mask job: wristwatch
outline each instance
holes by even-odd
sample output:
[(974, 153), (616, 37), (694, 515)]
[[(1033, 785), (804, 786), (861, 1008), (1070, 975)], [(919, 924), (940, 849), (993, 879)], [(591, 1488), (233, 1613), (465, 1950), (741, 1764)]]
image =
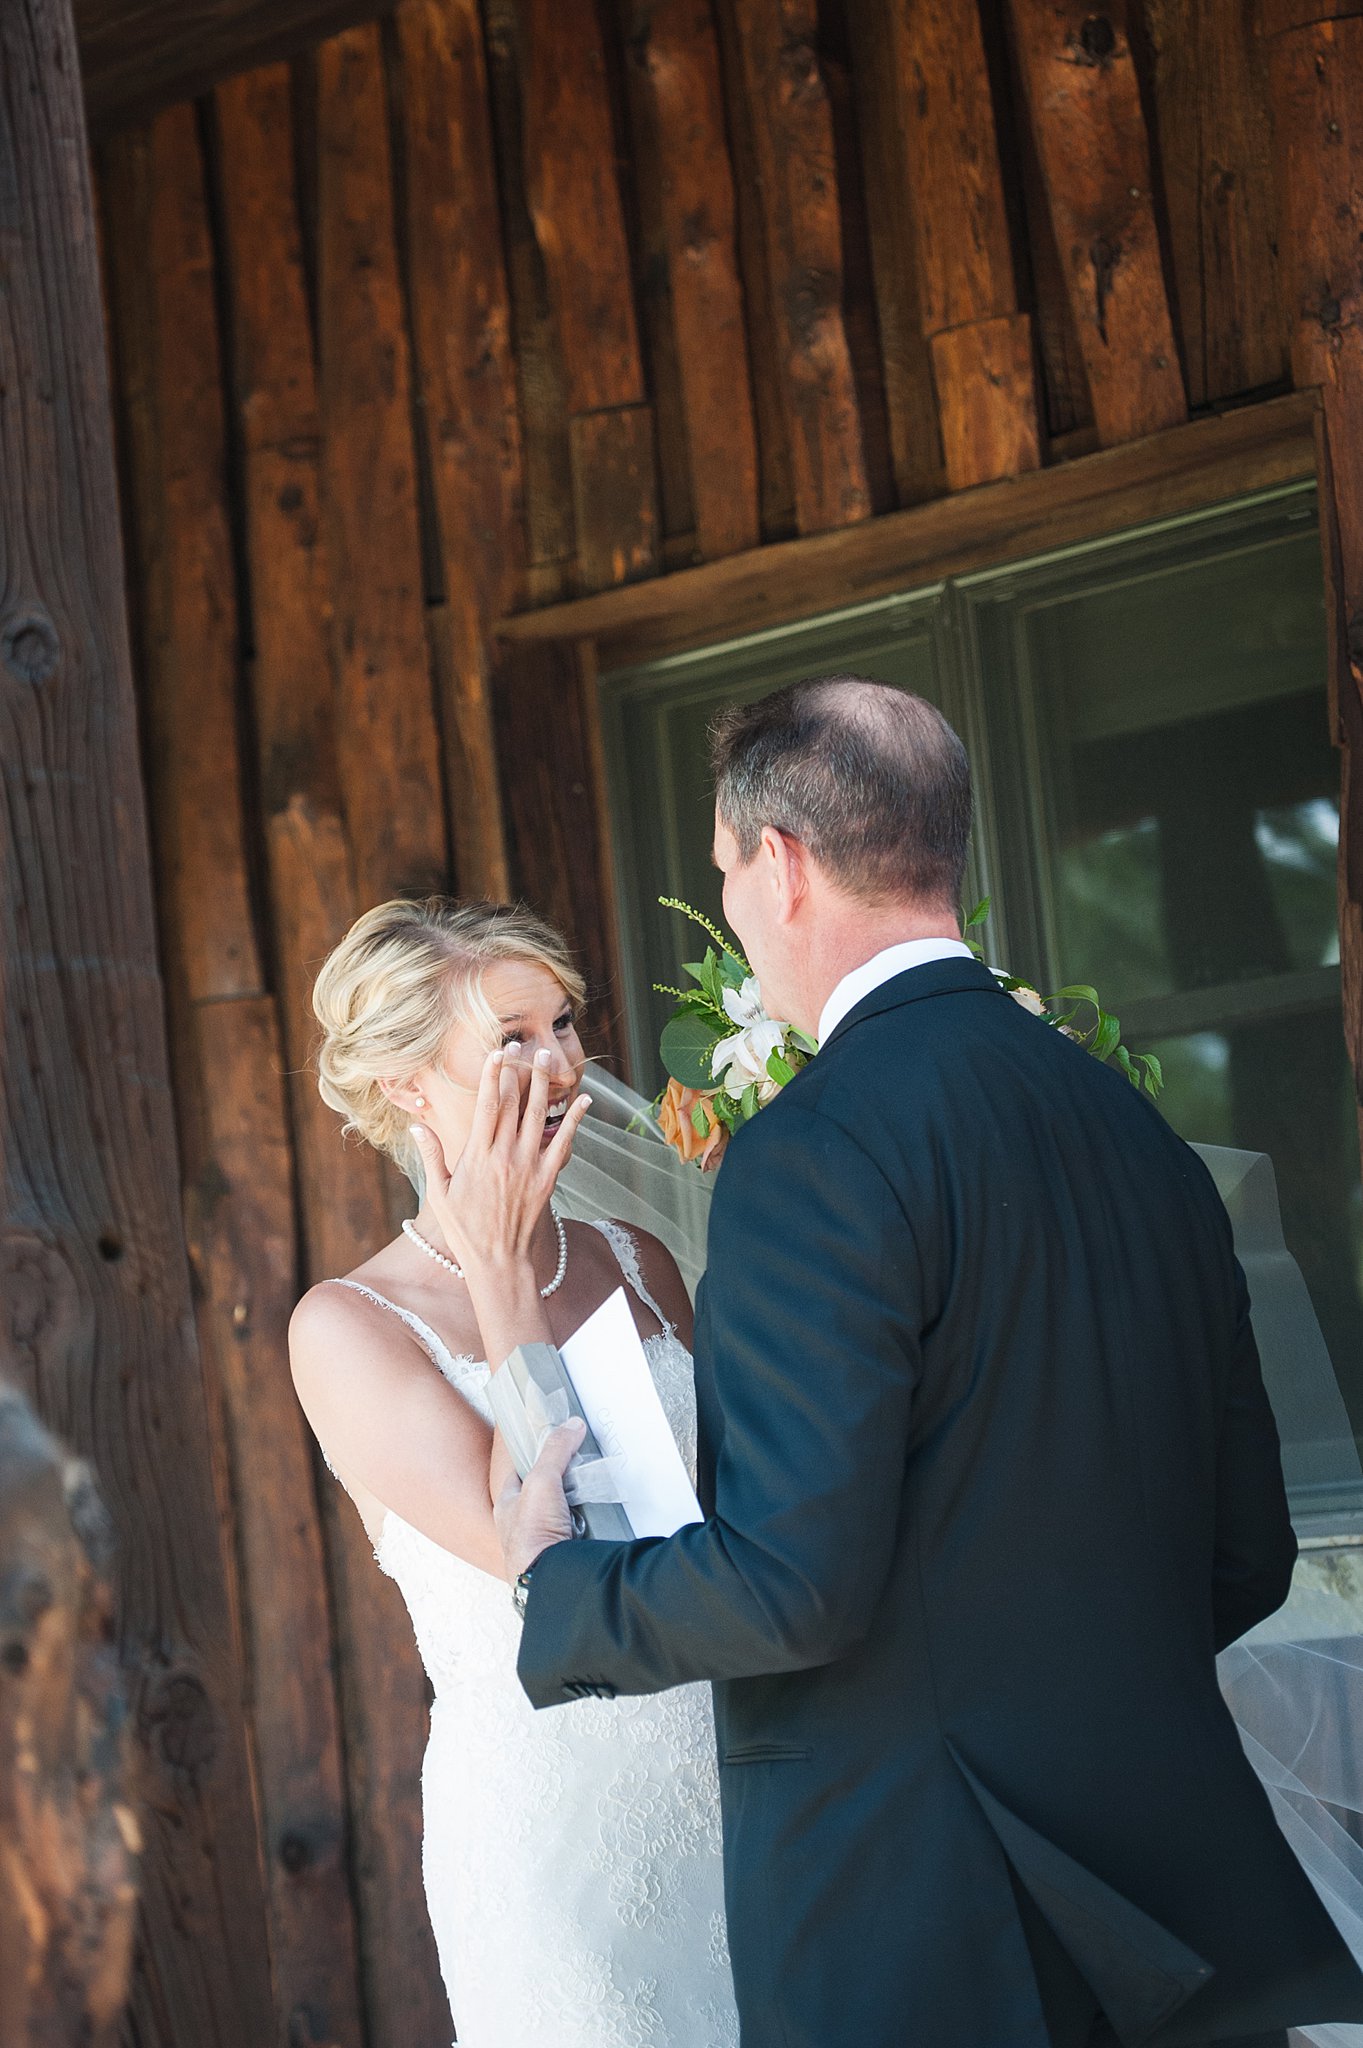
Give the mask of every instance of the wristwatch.
[(518, 1574), (512, 1586), (511, 1596), (514, 1608), (521, 1619), (525, 1619), (528, 1602), (529, 1587), (532, 1574), (544, 1553), (541, 1551), (528, 1567)]

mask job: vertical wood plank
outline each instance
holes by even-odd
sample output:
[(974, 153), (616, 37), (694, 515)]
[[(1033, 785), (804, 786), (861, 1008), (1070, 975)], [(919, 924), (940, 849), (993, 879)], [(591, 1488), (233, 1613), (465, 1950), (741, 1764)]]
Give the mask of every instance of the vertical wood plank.
[(1150, 153), (1127, 25), (1127, 0), (1112, 0), (1096, 13), (1086, 0), (1009, 0), (1013, 35), (1055, 233), (1084, 356), (1099, 441), (1106, 446), (1171, 426), (1186, 416), (1186, 404), (1166, 289), (1153, 199)]
[(1342, 989), (1346, 1038), (1358, 1088), (1363, 1137), (1363, 473), (1355, 454), (1363, 438), (1363, 277), (1357, 256), (1363, 236), (1363, 9), (1353, 0), (1303, 7), (1298, 0), (1271, 0), (1264, 10), (1281, 226), (1281, 272), (1295, 383), (1320, 388), (1322, 408), (1320, 472), (1323, 535), (1330, 578), (1335, 734), (1343, 750), (1339, 879)]
[[(293, 1166), (281, 1080), (284, 1062), (273, 1000), (258, 987), (223, 1000), (197, 986), (179, 938), (182, 891), (245, 899), (249, 856), (240, 806), (178, 838), (160, 863), (191, 1254), (199, 1284), (201, 1338), (217, 1379), (227, 1443), (228, 1510), (244, 1579), (239, 1618), (248, 1649), (252, 1738), (260, 1805), (279, 2039), (358, 2045), (362, 2037), (330, 1611), (309, 1439), (289, 1383), (285, 1331), (299, 1283), (293, 1220)], [(158, 553), (195, 557), (225, 523), (224, 410), (215, 316), (214, 264), (193, 113), (187, 106), (162, 115), (135, 156), (136, 184), (114, 175), (114, 257), (125, 388), (140, 400), (129, 413), (132, 496), (142, 580), (155, 601)], [(198, 609), (162, 605), (162, 628), (148, 644), (146, 699), (151, 721), (181, 740), (156, 754), (152, 785), (157, 814), (175, 815), (199, 756), (198, 728), (216, 735), (223, 788), (238, 786), (236, 672), (203, 640)], [(213, 555), (224, 651), (235, 646), (232, 564)], [(292, 506), (300, 488), (274, 446), (276, 502)], [(268, 442), (288, 399), (287, 384), (274, 410), (257, 408), (253, 429)], [(264, 597), (284, 565), (262, 563)], [(274, 649), (267, 623), (262, 652), (267, 666)]]
[(524, 646), (502, 641), (499, 645), (497, 700), (501, 754), (506, 767), (506, 798), (517, 859), (517, 884), (533, 906), (568, 934), (588, 986), (588, 1005), (582, 1035), (589, 1055), (622, 1072), (624, 1059), (623, 1000), (610, 863), (604, 836), (607, 826), (595, 672), (589, 648), (563, 643)]
[(959, 489), (1038, 467), (1041, 460), (1030, 323), (1018, 307), (997, 140), (978, 0), (885, 0), (889, 24), (887, 44), (902, 130), (904, 179), (911, 191), (910, 211), (916, 238), (921, 321), (929, 344), (948, 485)]
[[(170, 676), (191, 648), (195, 659), (174, 686), (144, 692), (149, 775), (155, 791), (153, 826), (160, 871), (160, 910), (175, 947), (177, 971), (190, 1000), (259, 993), (263, 978), (241, 849), (245, 832), (236, 732), (236, 685), (239, 656), (232, 556), (226, 505), (219, 352), (212, 286), (213, 261), (193, 108), (183, 104), (110, 149), (126, 215), (114, 288), (127, 341), (122, 382), (138, 500), (139, 638), (151, 675)], [(127, 246), (132, 217), (140, 247)]]
[(1281, 382), (1289, 371), (1278, 276), (1276, 207), (1264, 49), (1255, 31), (1254, 8), (1233, 0), (1143, 0), (1161, 174), (1190, 404), (1195, 407)]
[(726, 0), (741, 72), (756, 170), (769, 306), (798, 529), (809, 533), (854, 523), (871, 515), (871, 506), (856, 389), (841, 304), (843, 262), (833, 130), (829, 102), (816, 51), (817, 11), (815, 0)]
[(647, 403), (629, 252), (616, 163), (616, 147), (603, 41), (594, 3), (567, 10), (556, 0), (521, 0), (525, 119), (522, 139), (528, 200), (549, 287), (563, 364), (570, 425), (569, 449), (577, 543), (579, 587), (586, 590), (651, 574), (657, 567), (658, 541), (652, 412)]
[(794, 486), (780, 378), (781, 347), (771, 293), (766, 231), (754, 132), (755, 114), (745, 87), (742, 55), (732, 8), (723, 0), (712, 0), (717, 27), (728, 129), (736, 183), (738, 264), (743, 282), (746, 323), (751, 361), (758, 456), (761, 532), (764, 543), (793, 536), (797, 532)]
[(3, 1095), (0, 1367), (27, 1389), (45, 1420), (83, 1456), (97, 1459), (121, 1558), (118, 1640), (128, 1673), (137, 1788), (148, 1826), (138, 1952), (127, 2029), (144, 2047), (268, 2041), (273, 2019), (266, 1924), (241, 1705), (243, 1686), (214, 1499), (213, 1451), (176, 1196), (178, 1173), (125, 615), (102, 317), (78, 65), (69, 7), (54, 0), (22, 0), (0, 11), (0, 239), (7, 277), (0, 313), (0, 823), (10, 855), (4, 883), (4, 1072), (23, 1079)]
[(918, 238), (913, 217), (914, 197), (905, 159), (905, 138), (896, 74), (895, 23), (888, 5), (854, 4), (848, 7), (858, 128), (861, 141), (868, 226), (885, 385), (891, 459), (898, 503), (903, 507), (935, 494), (945, 483), (931, 356), (925, 329), (917, 259)]
[[(377, 596), (342, 592), (328, 541), (338, 521), (328, 515), (327, 492), (414, 474), (403, 457), (400, 410), (389, 393), (377, 454), (341, 428), (343, 459), (325, 460), (293, 169), (295, 147), (288, 73), (278, 67), (220, 87), (217, 102), (223, 221), (231, 282), (232, 351), (255, 657), (251, 675), (273, 939), (292, 1112), (306, 1280), (344, 1273), (373, 1252), (391, 1230), (386, 1176), (369, 1148), (341, 1144), (335, 1117), (320, 1100), (308, 1059), (314, 1031), (308, 995), (318, 966), (364, 905), (394, 891), (413, 841), (387, 836), (360, 861), (351, 842), (385, 801), (402, 801), (402, 759), (389, 747), (367, 764), (338, 744), (344, 709), (337, 678), (345, 655), (333, 623), (360, 608), (370, 645), (393, 645), (415, 670), (374, 673), (372, 718), (383, 719), (385, 699), (408, 692), (429, 718), (424, 639), (414, 572), (379, 574)], [(349, 1810), (367, 2041), (379, 2048), (441, 2038), (449, 2023), (421, 1886), (419, 1772), (426, 1731), (425, 1684), (397, 1589), (378, 1574), (354, 1511), (325, 1478), (321, 1499), (335, 1610)], [(333, 337), (334, 405), (362, 381), (366, 338), (383, 360), (384, 339), (361, 327)], [(377, 530), (414, 546), (416, 511), (399, 498)], [(356, 1968), (340, 1920), (331, 1960), (338, 2011), (343, 1979)], [(377, 465), (349, 482), (345, 459), (359, 451)], [(434, 744), (412, 749), (434, 776)], [(346, 504), (338, 520), (348, 530), (363, 509)], [(397, 451), (384, 465), (385, 438)]]
[(425, 627), (408, 337), (397, 264), (392, 176), (380, 31), (368, 25), (328, 41), (317, 52), (319, 389), (324, 475), (323, 512), (333, 579), (332, 618), (338, 688), (336, 742), (359, 896), (367, 904), (400, 890), (438, 888), (446, 873), (447, 845), (439, 749)]
[(504, 898), (510, 886), (496, 758), (487, 646), (488, 624), (524, 599), (523, 471), (509, 304), (482, 32), (477, 0), (405, 0), (397, 13), (397, 93), (405, 152), (406, 234), (416, 368), (446, 593), (438, 665), (456, 885), (463, 895)]
[(636, 153), (651, 173), (639, 181), (645, 233), (655, 245), (668, 284), (668, 305), (676, 358), (696, 546), (700, 558), (710, 559), (756, 545), (760, 534), (756, 436), (743, 291), (738, 261), (736, 201), (724, 112), (720, 50), (709, 0), (620, 0)]
[(530, 603), (551, 602), (568, 594), (576, 550), (564, 369), (552, 311), (545, 261), (535, 235), (526, 189), (523, 26), (519, 0), (485, 0), (486, 50), (511, 311), (511, 328), (521, 413), (527, 565), (526, 596)]

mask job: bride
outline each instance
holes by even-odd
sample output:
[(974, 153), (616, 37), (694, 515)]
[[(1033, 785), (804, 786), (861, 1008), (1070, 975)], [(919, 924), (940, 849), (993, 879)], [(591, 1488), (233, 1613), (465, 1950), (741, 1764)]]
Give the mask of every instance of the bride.
[(362, 916), (324, 964), (314, 990), (321, 1094), (353, 1130), (434, 1191), (399, 1236), (345, 1278), (317, 1284), (296, 1307), (289, 1335), (297, 1393), (329, 1466), (360, 1512), (379, 1566), (400, 1586), (435, 1695), (423, 1775), (424, 1887), (461, 2048), (730, 2048), (738, 2039), (724, 1924), (718, 1785), (709, 1687), (697, 1684), (641, 1700), (585, 1698), (544, 1716), (533, 1713), (515, 1674), (520, 1629), (493, 1524), (492, 1501), (508, 1477), (486, 1395), (490, 1366), (529, 1334), (562, 1343), (623, 1280), (665, 1412), (694, 1473), (690, 1302), (674, 1260), (657, 1239), (605, 1218), (565, 1222), (548, 1202), (588, 1104), (576, 1018), (585, 990), (560, 936), (525, 909), (432, 900), (388, 902)]

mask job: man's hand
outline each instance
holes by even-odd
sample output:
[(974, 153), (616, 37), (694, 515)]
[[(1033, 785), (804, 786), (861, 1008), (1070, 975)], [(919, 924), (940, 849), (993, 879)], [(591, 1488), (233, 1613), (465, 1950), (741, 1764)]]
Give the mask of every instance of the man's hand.
[(580, 1418), (572, 1418), (549, 1433), (535, 1465), (522, 1484), (513, 1472), (494, 1506), (494, 1517), (505, 1560), (507, 1580), (512, 1583), (548, 1548), (572, 1537), (574, 1526), (562, 1483), (570, 1461), (582, 1444), (586, 1431)]

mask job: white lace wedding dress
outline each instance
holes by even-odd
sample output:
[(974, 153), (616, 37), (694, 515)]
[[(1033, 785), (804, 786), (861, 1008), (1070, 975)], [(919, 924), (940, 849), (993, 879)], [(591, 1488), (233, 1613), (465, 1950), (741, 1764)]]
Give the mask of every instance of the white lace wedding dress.
[[(536, 1713), (522, 1691), (515, 1670), (521, 1626), (505, 1583), (460, 1560), (389, 1511), (375, 1548), (376, 1560), (402, 1591), (435, 1695), (423, 1775), (425, 1889), (460, 2048), (736, 2048), (738, 2036), (724, 1921), (718, 1786), (710, 1689), (698, 1684), (643, 1698), (583, 1701)], [(619, 1224), (598, 1222), (630, 1286), (664, 1327), (644, 1342), (650, 1368), (684, 1458), (695, 1473), (695, 1409), (690, 1355), (643, 1286), (633, 1240)], [(401, 1317), (451, 1384), (490, 1422), (487, 1364), (453, 1355), (420, 1317), (355, 1282), (346, 1282)]]

